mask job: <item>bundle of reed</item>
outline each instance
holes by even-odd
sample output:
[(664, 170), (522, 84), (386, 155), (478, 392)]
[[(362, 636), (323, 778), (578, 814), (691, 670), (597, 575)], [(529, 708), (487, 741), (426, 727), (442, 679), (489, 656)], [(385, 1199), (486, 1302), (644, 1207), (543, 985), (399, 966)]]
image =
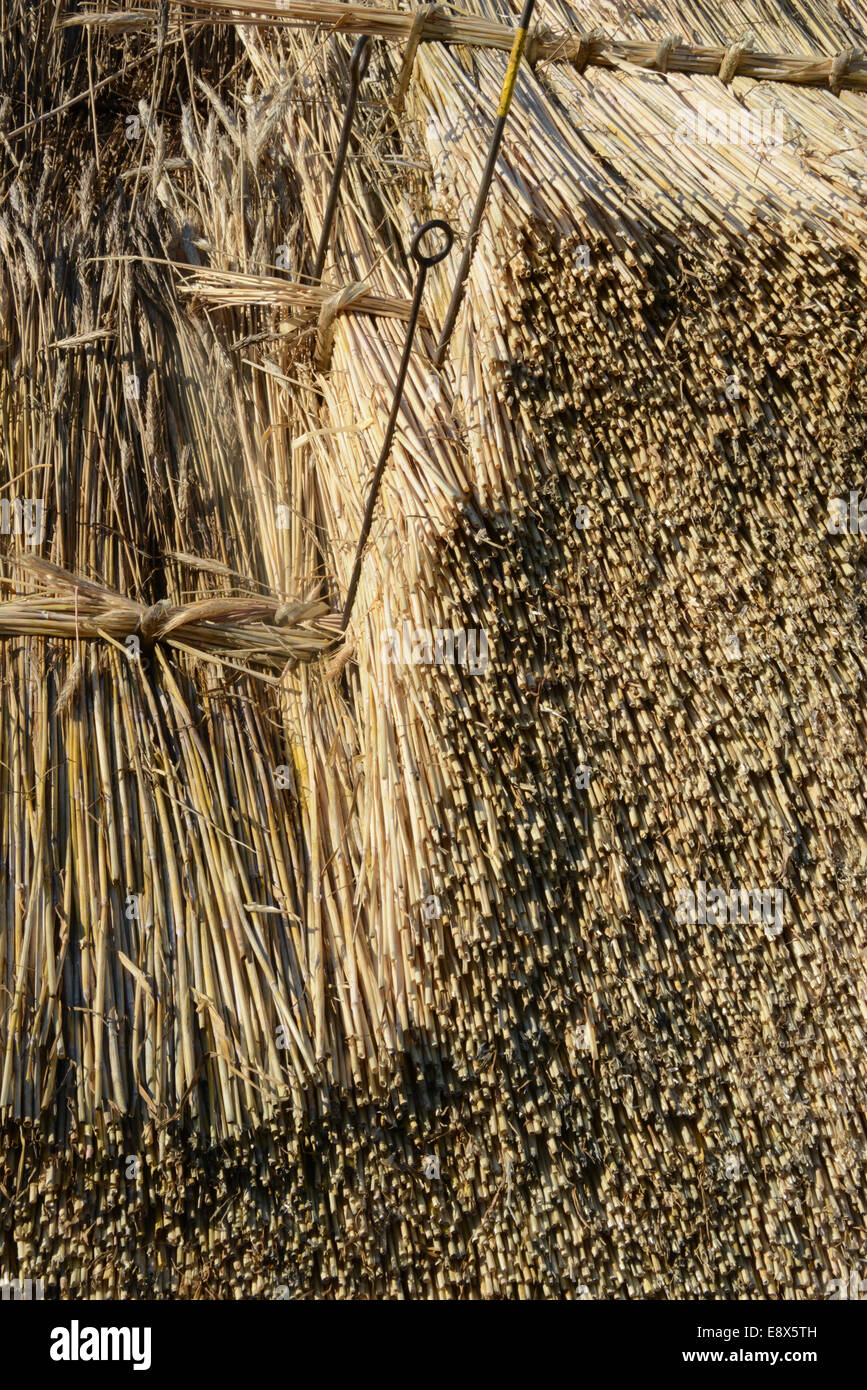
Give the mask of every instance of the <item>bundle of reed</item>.
[[(677, 30), (662, 30), (647, 42), (609, 38), (597, 27), (579, 31), (582, 15), (565, 6), (570, 16), (563, 27), (542, 26), (530, 39), (526, 56), (531, 63), (559, 62), (578, 66), (617, 69), (623, 65), (655, 71), (723, 76), (730, 82), (735, 75), (755, 80), (863, 91), (867, 90), (867, 60), (852, 43), (831, 54), (811, 52), (778, 53), (756, 50), (751, 37), (718, 45), (683, 43)], [(179, 21), (193, 25), (236, 23), (251, 27), (279, 26), (312, 31), (327, 25), (330, 32), (366, 34), (395, 41), (408, 41), (415, 27), (414, 13), (365, 4), (348, 4), (338, 0), (203, 0), (172, 0), (172, 11)], [(434, 9), (421, 28), (422, 41), (511, 52), (516, 30), (511, 26), (475, 15), (449, 15)], [(121, 15), (87, 10), (64, 17), (64, 25), (132, 29), (152, 22), (158, 0), (153, 0), (150, 9), (145, 5)], [(683, 17), (672, 21), (683, 27)]]
[[(3, 882), (0, 898), (0, 970), (5, 985), (0, 1047), (0, 1112), (11, 1129), (42, 1119), (45, 1155), (68, 1149), (83, 1164), (115, 1142), (114, 1116), (127, 1116), (129, 1150), (155, 1165), (167, 1139), (152, 1126), (179, 1114), (211, 1143), (289, 1103), (301, 1112), (317, 1066), (310, 1040), (322, 986), (302, 916), (305, 864), (298, 807), (307, 794), (303, 764), (283, 709), (299, 676), (290, 657), (326, 648), (334, 634), (313, 584), (322, 565), (303, 530), (297, 550), (262, 471), (243, 467), (244, 434), (256, 417), (232, 413), (233, 375), (250, 370), (178, 303), (167, 250), (199, 256), (165, 178), (166, 132), (149, 111), (166, 64), (141, 76), (140, 143), (131, 142), (112, 102), (96, 113), (100, 139), (77, 184), (67, 176), (71, 129), (44, 128), (40, 177), (34, 182), (21, 157), (27, 137), (16, 138), (5, 174), (0, 253), (4, 329), (0, 429), (4, 494), (44, 507), (44, 551), (73, 581), (72, 606), (46, 598), (17, 600), (16, 637), (0, 643), (5, 700), (0, 791)], [(155, 647), (146, 679), (122, 635), (142, 620), (142, 608), (159, 621), (196, 618), (190, 651), (182, 627)], [(100, 631), (123, 595), (115, 639), (84, 643), (73, 617), (89, 606), (78, 575), (98, 575)], [(218, 147), (217, 128), (194, 114), (189, 131), (201, 132), (213, 196), (239, 174)], [(233, 43), (217, 36), (198, 51), (204, 68), (232, 66)], [(244, 260), (254, 206), (248, 197), (240, 241), (224, 247), (229, 261)], [(112, 172), (144, 165), (151, 166), (133, 206), (134, 179), (114, 183)], [(8, 1236), (3, 1273), (18, 1274), (23, 1246)], [(91, 112), (69, 107), (72, 129), (88, 129)], [(269, 171), (269, 198), (286, 185), (276, 167)], [(69, 642), (33, 634), (39, 631), (65, 629)], [(182, 74), (173, 90), (191, 97)]]
[[(316, 318), (328, 301), (341, 291), (321, 286), (306, 286), (275, 277), (250, 275), (237, 272), (206, 269), (193, 270), (184, 266), (185, 276), (181, 291), (220, 308), (234, 308), (252, 306), (269, 306), (283, 309), (303, 321)], [(364, 285), (357, 285), (349, 303), (335, 306), (335, 313), (353, 312), (408, 321), (411, 305), (408, 299), (395, 296), (378, 296), (364, 292)], [(422, 314), (422, 323), (427, 321)]]
[(329, 614), (327, 602), (317, 599), (288, 604), (272, 598), (211, 598), (178, 606), (164, 599), (148, 607), (87, 579), (69, 573), (43, 559), (16, 556), (14, 562), (60, 595), (33, 595), (0, 603), (0, 637), (53, 637), (71, 640), (109, 640), (136, 660), (142, 648), (149, 649), (159, 642), (221, 664), (227, 655), (269, 669), (283, 671), (289, 663), (320, 657), (338, 639), (339, 615)]
[[(855, 1060), (864, 1038), (864, 642), (858, 602), (861, 535), (827, 532), (828, 497), (847, 494), (867, 432), (862, 360), (865, 113), (861, 96), (680, 76), (550, 65), (522, 74), (462, 317), (443, 373), (431, 368), (432, 331), (419, 334), (341, 670), (312, 662), (263, 687), (156, 647), (154, 683), (137, 680), (113, 645), (96, 644), (63, 701), (50, 699), (45, 638), (0, 643), (7, 698), (0, 734), (0, 836), (8, 880), (1, 898), (3, 1187), (12, 1194), (1, 1267), (80, 1297), (818, 1297), (859, 1258), (867, 1097)], [(262, 276), (282, 244), (300, 280), (317, 244), (345, 90), (348, 46), (274, 23), (239, 25), (228, 87), (189, 87), (176, 132), (163, 103), (126, 166), (144, 170), (129, 247), (116, 229), (78, 249), (51, 244), (20, 180), (0, 239), (10, 305), (2, 447), (51, 506), (53, 561), (155, 604), (154, 563), (175, 607), (256, 588), (286, 598), (314, 575), (339, 609), (404, 338), (398, 320), (339, 317), (327, 376), (299, 341), (272, 343), (269, 306), (226, 304), (200, 317), (180, 311), (168, 273), (143, 258), (179, 250), (192, 265)], [(422, 45), (400, 122), (387, 113), (402, 53), (378, 47), (370, 67), (330, 253), (328, 280), (404, 299), (409, 234), (431, 212), (467, 225), (506, 61), (502, 52)], [(753, 29), (762, 48), (845, 50), (853, 31), (839, 10), (793, 3), (778, 20), (746, 2), (732, 15), (664, 4), (623, 19), (636, 42), (676, 24), (720, 47), (722, 24)], [(783, 892), (782, 923), (682, 921), (677, 894), (703, 883)], [(706, 102), (726, 113), (781, 114), (783, 148), (673, 138)], [(432, 661), (423, 640), (395, 659), (388, 633), (485, 629), (487, 668)], [(136, 361), (150, 365), (141, 421), (121, 403), (120, 375)], [(34, 407), (38, 400), (89, 402), (81, 437)], [(429, 312), (436, 328), (451, 290), (448, 261), (430, 277)], [(539, 21), (574, 29), (580, 16), (548, 0)], [(123, 165), (123, 146), (105, 137), (103, 162)], [(89, 337), (110, 322), (118, 347)]]

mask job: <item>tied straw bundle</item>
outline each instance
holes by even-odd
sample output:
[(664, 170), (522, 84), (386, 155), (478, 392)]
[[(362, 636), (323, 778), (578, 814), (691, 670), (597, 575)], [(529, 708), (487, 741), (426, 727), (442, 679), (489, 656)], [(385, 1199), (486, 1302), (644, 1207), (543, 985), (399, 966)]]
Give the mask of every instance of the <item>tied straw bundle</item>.
[[(645, 70), (718, 76), (728, 84), (737, 75), (763, 81), (826, 87), (837, 94), (844, 89), (867, 91), (867, 57), (851, 42), (828, 54), (798, 51), (785, 53), (758, 50), (752, 28), (739, 41), (712, 45), (684, 42), (675, 28), (647, 40), (607, 37), (600, 26), (579, 30), (579, 22), (590, 18), (565, 4), (550, 6), (561, 22), (537, 26), (527, 44), (527, 59), (532, 63), (563, 63), (584, 71), (588, 68), (618, 69), (625, 66)], [(448, 15), (443, 6), (432, 5), (420, 25), (418, 13), (365, 4), (348, 4), (341, 0), (171, 0), (172, 18), (191, 27), (230, 22), (252, 27), (311, 30), (326, 26), (334, 33), (368, 34), (391, 41), (436, 43), (510, 52), (513, 46), (516, 29), (497, 19), (470, 14)], [(152, 21), (159, 0), (151, 0), (151, 5), (118, 12), (85, 11), (64, 17), (64, 24), (131, 31)], [(671, 21), (682, 27), (689, 17), (681, 14)], [(709, 15), (702, 15), (702, 29), (710, 28)], [(805, 11), (814, 24), (820, 17), (815, 12)]]
[(46, 597), (30, 595), (0, 604), (0, 638), (34, 636), (86, 640), (104, 639), (120, 644), (135, 636), (146, 649), (161, 641), (198, 657), (220, 661), (231, 655), (271, 670), (283, 670), (288, 663), (320, 657), (339, 637), (339, 615), (330, 614), (327, 602), (320, 599), (286, 605), (275, 599), (212, 598), (178, 606), (165, 599), (148, 607), (92, 581), (71, 574), (41, 558), (13, 556), (13, 563), (60, 594)]
[[(184, 278), (181, 290), (201, 301), (222, 308), (255, 306), (279, 308), (303, 319), (316, 318), (339, 291), (318, 286), (307, 286), (291, 283), (279, 278), (208, 269), (194, 270), (183, 266)], [(351, 311), (378, 317), (389, 317), (405, 322), (409, 319), (410, 302), (397, 296), (379, 296), (368, 292), (363, 284), (347, 287), (352, 290)], [(426, 323), (426, 317), (423, 311), (419, 322)]]

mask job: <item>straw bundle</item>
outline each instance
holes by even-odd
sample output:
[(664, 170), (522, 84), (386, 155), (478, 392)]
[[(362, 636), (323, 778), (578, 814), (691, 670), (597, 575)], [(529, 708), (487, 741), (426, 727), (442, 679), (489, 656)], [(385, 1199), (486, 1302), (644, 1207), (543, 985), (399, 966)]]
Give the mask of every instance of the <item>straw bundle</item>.
[[(293, 284), (274, 277), (244, 275), (239, 272), (203, 270), (188, 273), (181, 290), (199, 300), (223, 308), (229, 308), (253, 305), (278, 307), (304, 318), (316, 317), (332, 292), (327, 289)], [(404, 321), (409, 319), (410, 302), (394, 296), (381, 297), (361, 292), (352, 298), (353, 311), (379, 317), (391, 317)]]
[[(751, 33), (738, 43), (721, 46), (680, 42), (680, 34), (671, 32), (648, 43), (608, 38), (597, 28), (581, 33), (569, 8), (551, 6), (561, 11), (564, 22), (557, 26), (542, 25), (532, 37), (528, 51), (530, 61), (571, 63), (583, 70), (589, 67), (617, 68), (623, 64), (660, 71), (718, 75), (728, 82), (736, 74), (758, 80), (865, 90), (867, 86), (867, 61), (853, 44), (828, 57), (810, 53), (776, 53), (756, 51)], [(351, 5), (339, 0), (193, 0), (172, 0), (174, 11), (195, 24), (243, 21), (245, 26), (277, 26), (313, 30), (326, 26), (334, 33), (365, 33), (393, 41), (410, 40), (416, 21), (416, 14), (365, 4)], [(457, 44), (509, 52), (514, 42), (514, 27), (475, 15), (449, 15), (434, 7), (422, 25), (420, 40), (429, 43)], [(129, 30), (146, 25), (154, 11), (143, 6), (120, 15), (88, 11), (66, 17), (65, 24)]]
[[(205, 599), (189, 605), (173, 606), (165, 599), (148, 608), (102, 586), (70, 574), (45, 561), (17, 557), (16, 562), (62, 592), (62, 597), (26, 597), (0, 605), (0, 636), (51, 636), (75, 641), (100, 639), (126, 644), (126, 651), (138, 657), (142, 643), (149, 647), (160, 641), (204, 657), (227, 652), (281, 670), (290, 662), (320, 656), (337, 635), (336, 623), (316, 625), (315, 620), (327, 616), (328, 604), (317, 600), (290, 606), (273, 599)], [(139, 639), (130, 646), (129, 638)]]
[[(69, 109), (119, 184), (87, 165), (78, 191), (64, 184), (62, 131), (41, 186), (9, 160), (0, 238), (9, 308), (0, 435), (8, 491), (21, 473), (49, 516), (43, 552), (67, 573), (62, 597), (14, 595), (0, 651), (6, 699), (1, 741), (4, 1188), (15, 1195), (3, 1267), (87, 1296), (817, 1298), (860, 1257), (866, 1097), (855, 1059), (864, 1040), (864, 641), (858, 594), (862, 537), (828, 532), (828, 499), (856, 489), (867, 424), (862, 356), (867, 115), (862, 95), (707, 76), (549, 63), (523, 70), (462, 315), (442, 374), (428, 360), (450, 291), (449, 261), (434, 271), (347, 644), (336, 656), (325, 614), (340, 609), (405, 329), (356, 302), (334, 321), (330, 367), (316, 370), (314, 332), (281, 333), (289, 291), (270, 286), (279, 247), (299, 285), (318, 238), (345, 94), (348, 43), (301, 30), (263, 3), (260, 22), (160, 34), (141, 80), (141, 148), (98, 101)], [(363, 282), (382, 303), (407, 301), (411, 229), (430, 214), (467, 226), (505, 66), (502, 45), (420, 45), (400, 121), (389, 113), (402, 51), (377, 45), (365, 85), (326, 273), (329, 293)], [(754, 51), (843, 53), (858, 35), (838, 9), (792, 5), (776, 20), (749, 2), (724, 18), (699, 4), (626, 18), (624, 44), (658, 43), (678, 26), (690, 43), (722, 52), (734, 32), (754, 31)], [(295, 617), (329, 656), (264, 683), (198, 659), (244, 610), (273, 642), (296, 640), (271, 615), (297, 604)], [(677, 894), (702, 884), (782, 893), (781, 923), (681, 921)], [(157, 643), (146, 679), (108, 640), (78, 649), (71, 618), (119, 640), (158, 604), (205, 640)], [(409, 630), (485, 632), (487, 667), (390, 657), (386, 634)], [(563, 33), (608, 18), (550, 0), (539, 20)], [(130, 60), (122, 30), (91, 25), (97, 65)], [(193, 266), (198, 293), (182, 297), (165, 259)], [(725, 138), (702, 136), (704, 110), (726, 113)], [(47, 100), (57, 106), (81, 89), (75, 71)], [(472, 24), (510, 28), (483, 3)], [(54, 195), (64, 214), (47, 224), (38, 207)], [(730, 134), (783, 131), (771, 145)], [(93, 188), (116, 188), (93, 217)]]

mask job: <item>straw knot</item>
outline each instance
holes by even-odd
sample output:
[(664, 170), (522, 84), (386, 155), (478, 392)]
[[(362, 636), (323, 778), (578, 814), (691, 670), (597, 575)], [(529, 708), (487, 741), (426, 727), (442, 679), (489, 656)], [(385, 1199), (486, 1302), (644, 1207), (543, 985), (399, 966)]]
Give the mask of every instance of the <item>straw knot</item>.
[(594, 45), (599, 39), (599, 31), (592, 31), (586, 35), (578, 34), (578, 45), (577, 50), (571, 49), (571, 60), (573, 65), (579, 73), (584, 73), (592, 55)]
[(331, 681), (337, 678), (355, 654), (357, 643), (355, 637), (350, 634), (324, 667), (324, 675), (327, 680)]
[(727, 85), (732, 81), (735, 76), (742, 56), (749, 46), (746, 42), (742, 41), (732, 44), (727, 48), (717, 74), (721, 82)]
[(544, 55), (549, 46), (553, 32), (549, 27), (536, 26), (528, 36), (524, 48), (524, 59), (531, 67), (535, 66), (540, 57), (540, 54)]
[(319, 313), (314, 358), (317, 371), (326, 372), (330, 364), (333, 348), (336, 318), (346, 307), (367, 293), (367, 286), (365, 282), (353, 282), (323, 300)]
[(668, 64), (672, 51), (680, 41), (680, 35), (673, 34), (669, 34), (660, 41), (657, 47), (654, 62), (655, 69), (665, 74), (668, 70)]
[(831, 62), (829, 74), (829, 87), (834, 95), (839, 96), (842, 88), (842, 82), (849, 68), (855, 53), (854, 47), (850, 46), (835, 56)]
[(392, 103), (392, 109), (397, 115), (404, 110), (405, 99), (411, 77), (418, 46), (422, 39), (425, 27), (430, 18), (445, 7), (439, 3), (422, 6), (415, 14), (408, 38), (401, 69), (399, 74), (395, 93)]
[(151, 646), (159, 639), (167, 624), (173, 607), (168, 599), (162, 599), (143, 612), (136, 626), (136, 631), (140, 634), (143, 644)]

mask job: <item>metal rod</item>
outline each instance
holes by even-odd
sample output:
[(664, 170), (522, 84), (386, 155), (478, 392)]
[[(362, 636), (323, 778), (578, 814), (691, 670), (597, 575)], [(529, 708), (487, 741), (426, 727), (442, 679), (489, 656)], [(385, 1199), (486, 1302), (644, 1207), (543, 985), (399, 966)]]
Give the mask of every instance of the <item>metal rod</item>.
[(317, 282), (321, 280), (330, 239), (351, 132), (360, 84), (367, 70), (370, 58), (370, 35), (362, 35), (354, 46), (350, 63), (350, 86), (323, 224), (311, 279)]
[(501, 91), (496, 121), (465, 247), (438, 344), (433, 357), (434, 363), (440, 368), (453, 332), (462, 301), (498, 156), (503, 133), (511, 104), (519, 68), (527, 37), (527, 31), (535, 5), (535, 0), (525, 0)]
[[(375, 507), (389, 455), (399, 412), (428, 270), (449, 255), (454, 239), (453, 231), (447, 222), (435, 219), (424, 224), (415, 235), (411, 248), (411, 254), (419, 266), (403, 353), (396, 380), (392, 404), (379, 457), (372, 480), (341, 623), (341, 630), (345, 631), (349, 622), (359, 583), (364, 549), (370, 532)], [(440, 230), (445, 236), (445, 246), (434, 254), (424, 255), (421, 249), (421, 240), (432, 230)]]

